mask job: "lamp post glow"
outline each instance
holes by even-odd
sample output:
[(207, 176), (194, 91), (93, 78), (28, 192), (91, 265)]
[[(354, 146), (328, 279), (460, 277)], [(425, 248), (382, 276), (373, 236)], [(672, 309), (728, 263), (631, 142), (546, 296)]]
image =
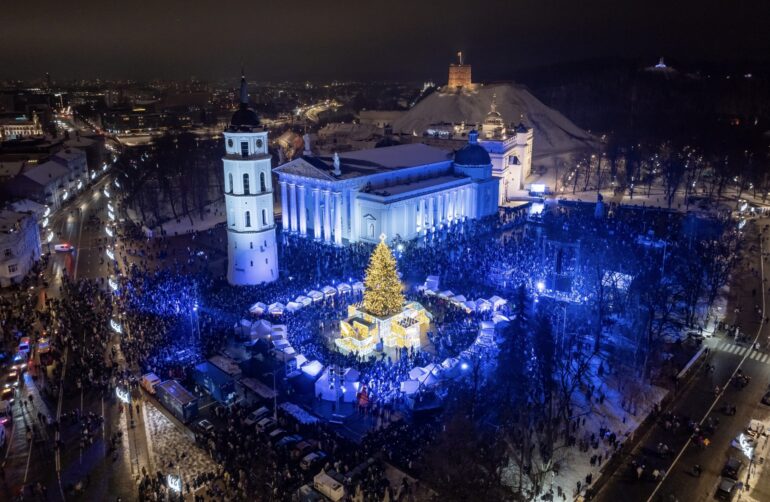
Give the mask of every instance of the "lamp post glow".
[(110, 220), (114, 221), (115, 220), (115, 216), (113, 212), (112, 211), (108, 211), (108, 215), (110, 219)]
[(108, 236), (113, 237), (114, 235), (112, 231), (109, 227), (105, 227), (105, 230)]
[(109, 278), (108, 282), (110, 287), (112, 291), (116, 291), (118, 288), (118, 284), (111, 278)]
[(115, 260), (115, 257), (113, 252), (111, 248), (107, 248), (106, 250), (106, 254), (111, 260)]
[(112, 329), (116, 332), (120, 334), (122, 334), (122, 325), (113, 319), (110, 320), (110, 325)]
[(182, 485), (181, 477), (170, 474), (167, 477), (167, 484), (169, 489), (177, 493), (181, 493)]

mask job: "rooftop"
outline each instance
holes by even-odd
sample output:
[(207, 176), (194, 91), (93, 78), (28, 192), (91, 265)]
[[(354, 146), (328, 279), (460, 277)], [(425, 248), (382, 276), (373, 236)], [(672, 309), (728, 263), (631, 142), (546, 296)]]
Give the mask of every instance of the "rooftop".
[(63, 178), (70, 175), (71, 173), (69, 169), (58, 163), (51, 161), (46, 162), (32, 167), (22, 175), (43, 186), (48, 185), (53, 180)]
[(446, 150), (418, 143), (414, 143), (348, 152), (340, 155), (340, 164), (341, 176), (336, 177), (332, 174), (334, 161), (333, 156), (303, 157), (291, 161), (276, 168), (276, 172), (327, 180), (348, 179), (407, 168), (450, 161), (452, 160), (452, 153)]

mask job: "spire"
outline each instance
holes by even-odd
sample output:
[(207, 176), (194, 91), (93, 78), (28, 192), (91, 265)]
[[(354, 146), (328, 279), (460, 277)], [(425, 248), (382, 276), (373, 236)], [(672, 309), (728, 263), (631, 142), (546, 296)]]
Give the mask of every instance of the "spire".
[(248, 91), (245, 76), (243, 69), (242, 70), (242, 74), (240, 88), (240, 101), (241, 105), (248, 105)]
[(496, 112), (496, 93), (493, 93), (491, 105), (491, 109), (490, 113), (492, 114)]
[(462, 51), (460, 51), (457, 53), (458, 61), (459, 65), (463, 66), (463, 56)]

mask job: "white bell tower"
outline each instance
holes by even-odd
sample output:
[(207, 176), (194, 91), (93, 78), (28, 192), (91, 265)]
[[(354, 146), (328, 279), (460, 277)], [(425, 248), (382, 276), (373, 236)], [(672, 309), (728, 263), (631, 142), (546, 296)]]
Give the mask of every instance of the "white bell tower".
[(248, 107), (248, 95), (245, 77), (241, 77), (240, 108), (234, 114), (229, 125), (224, 132), (225, 148), (226, 152), (223, 161), (228, 243), (228, 282), (233, 285), (254, 285), (275, 281), (279, 273), (274, 215), (271, 156), (267, 149), (268, 133), (261, 128), (257, 114)]

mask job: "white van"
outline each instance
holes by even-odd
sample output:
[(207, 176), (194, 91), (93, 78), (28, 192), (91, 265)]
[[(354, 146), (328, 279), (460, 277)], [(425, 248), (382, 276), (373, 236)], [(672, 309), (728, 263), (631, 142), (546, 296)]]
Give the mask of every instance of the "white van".
[(162, 382), (159, 377), (153, 373), (148, 373), (143, 375), (141, 379), (141, 385), (149, 394), (154, 395), (155, 393), (154, 386)]

